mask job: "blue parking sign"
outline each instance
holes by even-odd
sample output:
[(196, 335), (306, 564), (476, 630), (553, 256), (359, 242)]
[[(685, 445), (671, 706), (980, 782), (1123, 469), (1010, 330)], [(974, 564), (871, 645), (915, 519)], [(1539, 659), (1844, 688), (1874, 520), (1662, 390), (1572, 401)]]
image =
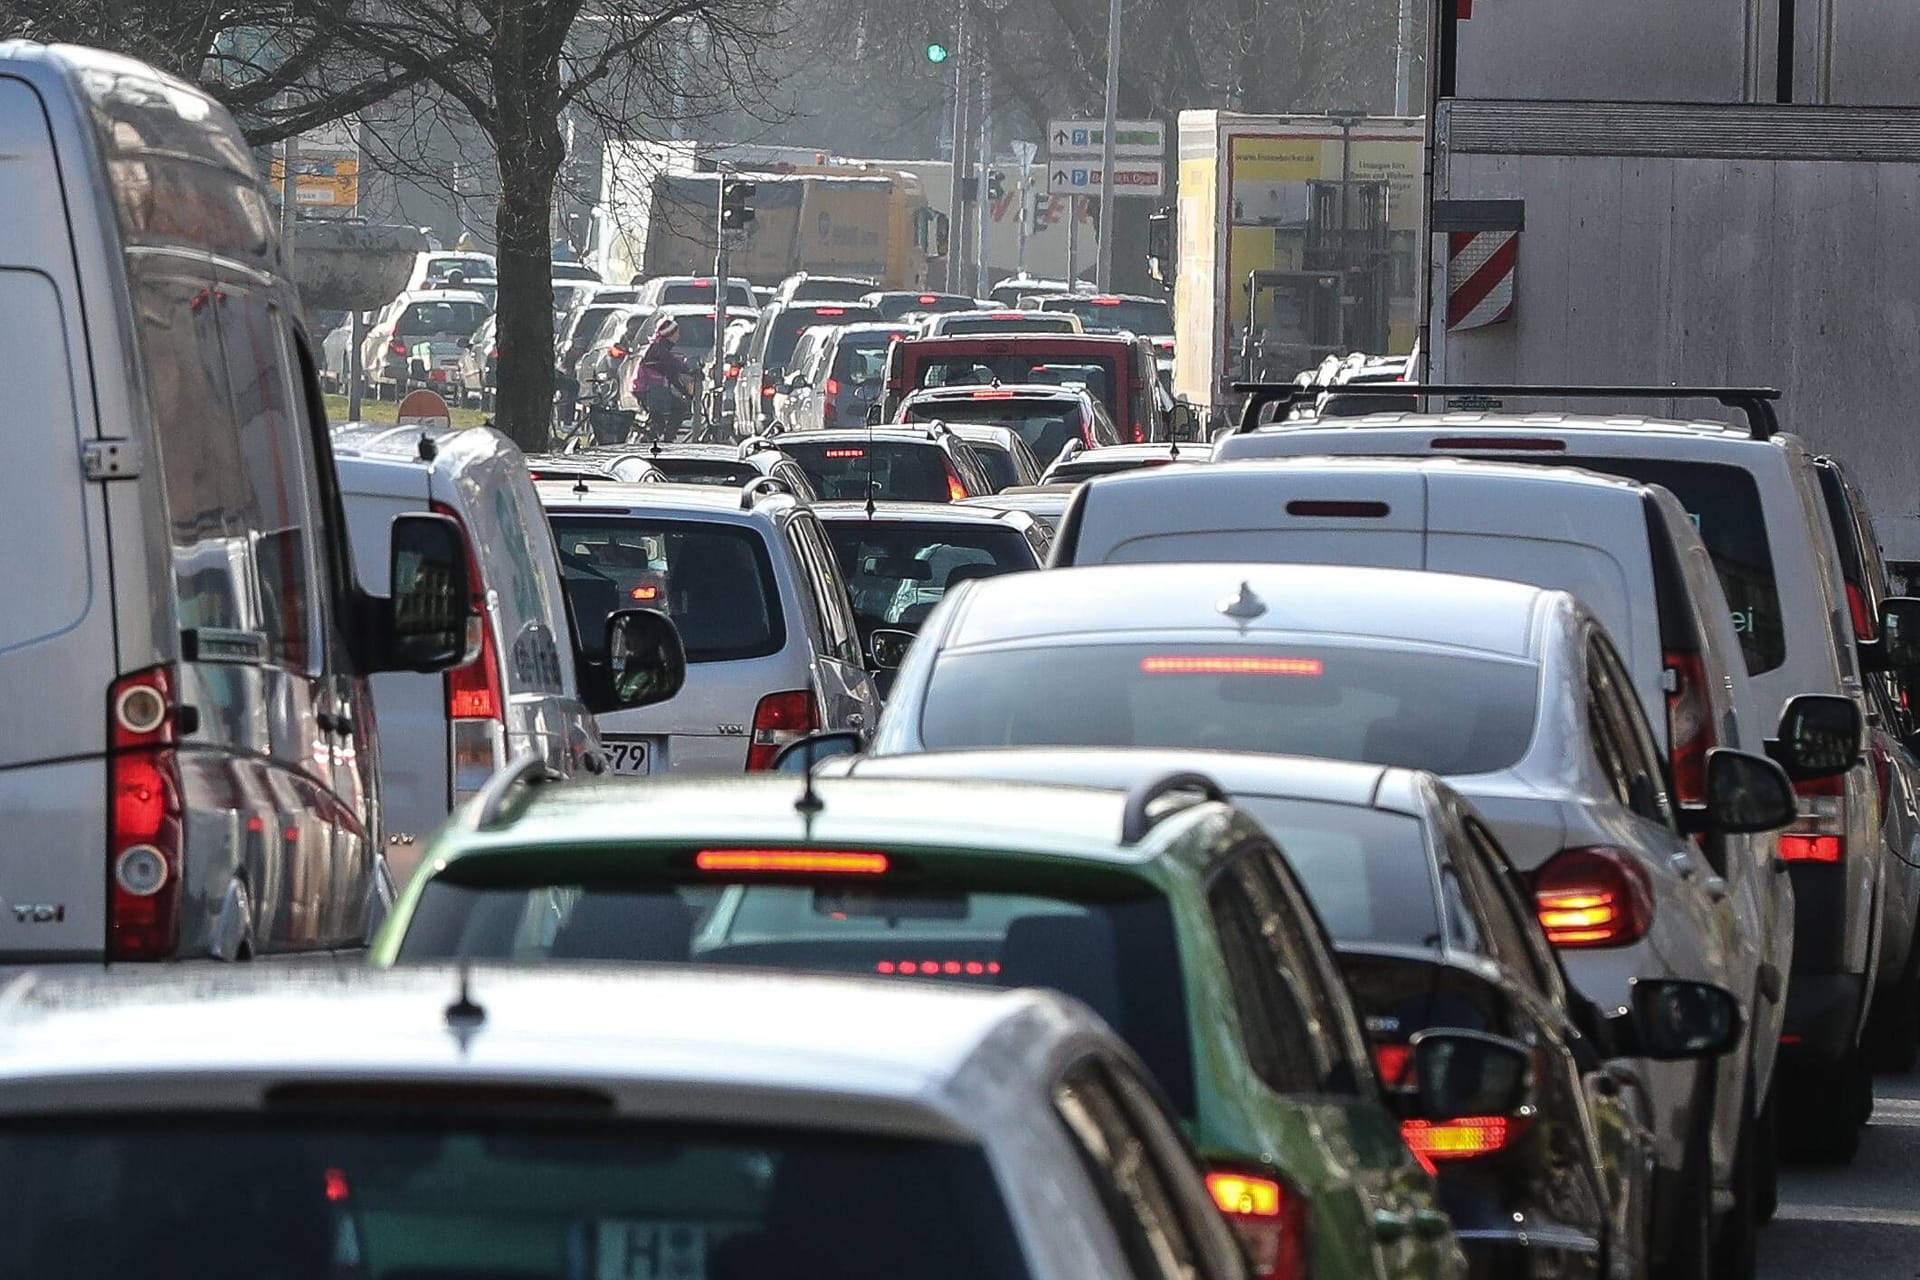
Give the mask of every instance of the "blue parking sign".
[(1090, 140), (1089, 131), (1085, 129), (1077, 129), (1073, 131), (1073, 141), (1076, 146), (1083, 146), (1090, 145)]

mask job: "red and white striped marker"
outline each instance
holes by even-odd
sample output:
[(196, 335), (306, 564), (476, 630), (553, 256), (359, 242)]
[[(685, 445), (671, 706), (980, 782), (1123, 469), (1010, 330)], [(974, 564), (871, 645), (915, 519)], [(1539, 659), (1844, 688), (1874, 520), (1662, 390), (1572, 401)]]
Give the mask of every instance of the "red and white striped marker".
[(1449, 232), (1447, 330), (1454, 332), (1494, 325), (1513, 317), (1518, 245), (1517, 231)]

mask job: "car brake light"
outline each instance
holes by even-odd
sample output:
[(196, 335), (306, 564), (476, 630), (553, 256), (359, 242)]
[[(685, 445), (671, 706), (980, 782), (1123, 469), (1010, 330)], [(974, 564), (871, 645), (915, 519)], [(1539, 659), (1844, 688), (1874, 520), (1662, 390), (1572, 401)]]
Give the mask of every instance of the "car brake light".
[(702, 288), (709, 288), (713, 287), (713, 281), (703, 278), (695, 278), (690, 281), (691, 287)]
[(1524, 452), (1534, 452), (1565, 451), (1567, 446), (1563, 440), (1532, 437), (1438, 437), (1430, 441), (1430, 449), (1489, 450)]
[(763, 379), (761, 394), (765, 397), (772, 397), (775, 393), (775, 387), (771, 380)]
[(1304, 1196), (1276, 1178), (1223, 1169), (1208, 1170), (1205, 1181), (1213, 1201), (1240, 1238), (1248, 1254), (1255, 1280), (1304, 1280), (1309, 1273), (1310, 1252), (1308, 1235), (1309, 1207)]
[(391, 341), (389, 349), (393, 355), (404, 356), (408, 354), (408, 348), (407, 343), (397, 338)]
[(1377, 1073), (1383, 1085), (1396, 1089), (1408, 1087), (1414, 1083), (1412, 1068), (1412, 1048), (1409, 1044), (1381, 1043), (1374, 1046), (1374, 1057)]
[(655, 583), (643, 583), (633, 587), (629, 593), (630, 599), (637, 602), (650, 602), (658, 600), (661, 594), (661, 587)]
[(978, 400), (997, 399), (1014, 399), (1017, 393), (1011, 390), (996, 389), (971, 392), (970, 398)]
[[(168, 956), (177, 949), (183, 854), (181, 785), (175, 743), (176, 713), (172, 696), (172, 676), (168, 667), (156, 666), (123, 677), (109, 688), (109, 782), (111, 798), (107, 854), (110, 890), (106, 948), (108, 959), (152, 959)], [(55, 921), (64, 918), (64, 910), (56, 907)]]
[(865, 450), (860, 448), (832, 448), (824, 450), (824, 457), (831, 459), (837, 459), (860, 458), (865, 456)]
[(875, 972), (884, 975), (923, 976), (941, 975), (952, 976), (998, 976), (1002, 967), (998, 961), (971, 961), (921, 959), (917, 960), (880, 960), (875, 963)]
[(497, 359), (499, 354), (497, 346), (489, 349), (488, 354), (488, 359)]
[(945, 471), (950, 502), (958, 502), (965, 500), (969, 495), (967, 490), (960, 478), (951, 461), (943, 456), (943, 464)]
[(1794, 788), (1800, 799), (1798, 819), (1779, 836), (1778, 855), (1785, 861), (1836, 864), (1842, 862), (1845, 852), (1846, 813), (1845, 777), (1841, 776), (1797, 783)]
[(1287, 503), (1285, 509), (1288, 515), (1308, 517), (1359, 518), (1373, 519), (1384, 518), (1390, 514), (1390, 508), (1387, 503), (1376, 501), (1294, 500)]
[(1871, 642), (1877, 638), (1877, 628), (1864, 593), (1855, 583), (1847, 582), (1845, 588), (1851, 619), (1856, 637), (1859, 641)]
[(759, 700), (754, 715), (746, 768), (750, 772), (764, 771), (772, 768), (780, 749), (820, 728), (817, 704), (811, 691), (801, 690), (768, 694)]
[(1211, 674), (1234, 675), (1244, 674), (1318, 677), (1323, 673), (1323, 663), (1320, 659), (1234, 655), (1172, 655), (1143, 657), (1138, 667), (1143, 674), (1207, 675)]
[(1537, 916), (1550, 943), (1563, 948), (1599, 948), (1625, 945), (1643, 938), (1651, 924), (1653, 905), (1651, 882), (1645, 869), (1629, 854), (1616, 848), (1599, 846), (1562, 849), (1533, 873)]
[(1676, 801), (1686, 804), (1704, 804), (1706, 797), (1706, 756), (1716, 742), (1712, 717), (1706, 694), (1707, 684), (1704, 663), (1700, 653), (1667, 652), (1665, 662), (1668, 688), (1666, 697), (1671, 761)]
[(845, 309), (836, 307), (822, 307), (816, 309), (814, 314), (820, 316), (840, 316), (845, 314)]
[(937, 295), (919, 295), (917, 300), (920, 304), (927, 305), (936, 304), (939, 300)]
[(724, 368), (725, 376), (730, 379), (737, 378), (741, 372), (742, 366), (740, 363), (728, 362)]
[(346, 1174), (338, 1168), (327, 1168), (324, 1173), (323, 1183), (325, 1198), (330, 1202), (343, 1202), (351, 1198), (350, 1185)]
[(1441, 1122), (1411, 1119), (1401, 1121), (1403, 1140), (1415, 1156), (1430, 1167), (1432, 1162), (1480, 1157), (1503, 1150), (1518, 1140), (1531, 1126), (1531, 1117), (1469, 1116)]
[(629, 350), (624, 345), (616, 344), (609, 347), (608, 354), (612, 359), (623, 359), (629, 354)]
[(698, 870), (720, 873), (852, 874), (871, 875), (887, 873), (890, 864), (888, 855), (879, 852), (801, 849), (745, 848), (741, 849), (703, 849), (695, 855), (695, 865)]
[(840, 394), (841, 388), (841, 384), (837, 378), (829, 377), (824, 384), (824, 390), (830, 396), (836, 396)]
[(448, 672), (444, 678), (447, 715), (451, 742), (451, 800), (456, 803), (479, 790), (489, 776), (505, 762), (504, 697), (499, 659), (483, 579), (471, 537), (451, 507), (435, 502), (431, 509), (460, 523), (472, 593), (468, 651), (477, 653), (473, 660)]

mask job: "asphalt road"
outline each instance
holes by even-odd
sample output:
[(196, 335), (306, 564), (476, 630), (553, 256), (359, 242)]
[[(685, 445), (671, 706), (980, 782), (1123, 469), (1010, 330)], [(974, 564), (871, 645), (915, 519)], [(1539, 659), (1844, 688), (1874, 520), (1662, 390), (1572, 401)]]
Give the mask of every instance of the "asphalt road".
[(1855, 1163), (1844, 1170), (1790, 1165), (1782, 1169), (1779, 1215), (1761, 1234), (1759, 1275), (1765, 1280), (1915, 1280), (1920, 1277), (1920, 1074), (1876, 1079), (1876, 1109)]

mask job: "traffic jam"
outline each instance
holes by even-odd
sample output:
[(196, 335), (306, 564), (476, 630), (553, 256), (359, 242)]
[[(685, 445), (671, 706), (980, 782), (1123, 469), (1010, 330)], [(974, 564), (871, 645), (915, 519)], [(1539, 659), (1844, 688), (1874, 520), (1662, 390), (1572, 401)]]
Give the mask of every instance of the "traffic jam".
[[(46, 1280), (813, 1280), (1710, 1280), (1911, 1273), (1910, 1211), (1803, 1205), (1887, 1153), (1920, 1063), (1920, 616), (1920, 525), (1899, 502), (1907, 445), (1883, 453), (1808, 365), (1850, 359), (1819, 317), (1783, 316), (1736, 352), (1703, 316), (1760, 306), (1751, 260), (1687, 254), (1697, 223), (1566, 214), (1567, 194), (1655, 168), (1662, 211), (1696, 198), (1738, 236), (1784, 235), (1832, 192), (1879, 122), (1823, 99), (1824, 142), (1799, 135), (1790, 59), (1775, 103), (1642, 107), (1528, 91), (1515, 35), (1446, 0), (1430, 119), (1316, 121), (1199, 109), (1118, 131), (1179, 147), (1178, 202), (1141, 221), (1143, 262), (993, 275), (907, 169), (727, 165), (641, 183), (655, 211), (697, 210), (691, 250), (659, 231), (553, 255), (551, 413), (528, 430), (500, 353), (516, 331), (505, 255), (362, 226), (352, 295), (307, 284), (328, 241), (284, 215), (228, 108), (194, 86), (114, 53), (20, 42), (0, 45), (0, 380), (12, 398), (0, 447), (15, 554), (0, 651), (11, 729), (0, 746), (0, 1275)], [(773, 251), (769, 227), (840, 184), (875, 202), (891, 232), (870, 270)], [(1615, 330), (1595, 314), (1653, 258), (1672, 312)], [(1262, 174), (1259, 157), (1307, 143), (1350, 153), (1298, 194)], [(1878, 224), (1902, 198), (1884, 175), (1846, 190)], [(1398, 183), (1421, 210), (1402, 240)]]

